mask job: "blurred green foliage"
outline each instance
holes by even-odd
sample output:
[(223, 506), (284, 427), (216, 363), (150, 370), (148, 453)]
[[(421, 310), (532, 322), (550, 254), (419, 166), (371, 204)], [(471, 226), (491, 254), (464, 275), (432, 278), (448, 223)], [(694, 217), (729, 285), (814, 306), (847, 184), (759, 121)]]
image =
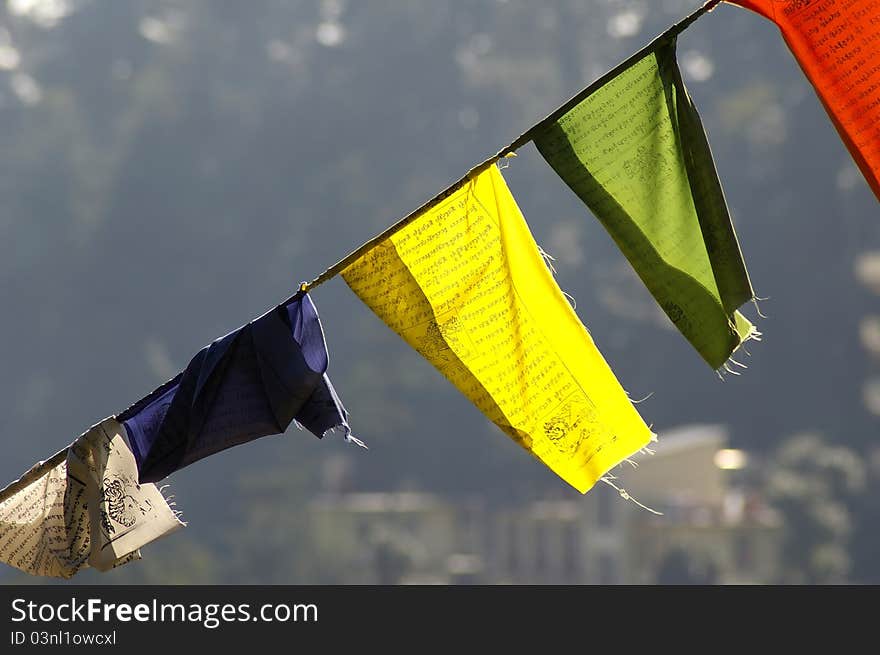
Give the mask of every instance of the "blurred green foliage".
[[(460, 3), (322, 0), (229, 2), (152, 0), (8, 0), (0, 5), (0, 377), (0, 434), (6, 445), (0, 473), (10, 480), (102, 417), (119, 411), (185, 365), (193, 351), (289, 295), (291, 290), (442, 188), (696, 5), (686, 0), (500, 1)], [(863, 455), (874, 444), (879, 423), (861, 404), (861, 383), (875, 368), (858, 342), (857, 322), (878, 302), (852, 275), (854, 257), (880, 245), (877, 205), (772, 25), (742, 10), (723, 5), (680, 37), (685, 79), (702, 112), (756, 289), (770, 318), (758, 324), (767, 339), (753, 348), (747, 373), (722, 385), (664, 320), (602, 229), (528, 146), (505, 173), (539, 242), (558, 256), (559, 282), (577, 300), (579, 313), (627, 389), (636, 397), (657, 393), (639, 408), (656, 429), (706, 420), (732, 425), (735, 445), (770, 453), (783, 435), (815, 429), (828, 437), (805, 461), (782, 450), (780, 474), (794, 474), (839, 445)], [(384, 327), (337, 280), (314, 292), (331, 348), (331, 374), (370, 452), (357, 454), (329, 435), (322, 443), (296, 430), (212, 457), (174, 476), (172, 484), (190, 528), (146, 549), (144, 561), (103, 576), (83, 575), (83, 582), (345, 582), (355, 575), (310, 541), (303, 508), (325, 483), (326, 458), (342, 454), (351, 459), (350, 489), (417, 488), (459, 500), (472, 495), (500, 503), (573, 492), (493, 428), (433, 370)], [(846, 527), (823, 524), (828, 504), (850, 503), (858, 492), (828, 481), (824, 468), (806, 499), (774, 481), (774, 494), (814, 538), (790, 543), (793, 570), (784, 579), (837, 580), (851, 570), (841, 564), (865, 509), (855, 501)], [(405, 563), (390, 551), (383, 564), (390, 580)], [(879, 571), (862, 558), (856, 570), (865, 580)], [(8, 568), (1, 579), (22, 581)]]

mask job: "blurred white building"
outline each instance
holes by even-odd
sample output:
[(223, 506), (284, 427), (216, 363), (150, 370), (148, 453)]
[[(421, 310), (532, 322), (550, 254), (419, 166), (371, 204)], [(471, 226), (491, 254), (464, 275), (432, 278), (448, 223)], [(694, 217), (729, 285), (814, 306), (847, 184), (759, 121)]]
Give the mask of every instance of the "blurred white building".
[[(615, 489), (601, 483), (583, 497), (575, 493), (564, 499), (535, 501), (525, 505), (489, 510), (480, 506), (458, 507), (438, 497), (417, 493), (343, 494), (317, 499), (310, 508), (312, 531), (321, 548), (334, 548), (336, 556), (374, 563), (373, 570), (366, 566), (363, 582), (468, 582), (530, 584), (565, 584), (736, 583), (769, 583), (779, 556), (780, 525), (777, 516), (754, 495), (737, 486), (736, 479), (750, 465), (744, 452), (727, 449), (727, 429), (716, 425), (697, 425), (663, 433), (653, 455), (638, 455), (636, 469), (625, 463), (615, 471), (616, 483), (643, 504), (663, 514), (658, 516), (622, 498)], [(399, 556), (400, 568), (390, 572), (381, 570), (384, 549), (392, 549), (385, 559)]]

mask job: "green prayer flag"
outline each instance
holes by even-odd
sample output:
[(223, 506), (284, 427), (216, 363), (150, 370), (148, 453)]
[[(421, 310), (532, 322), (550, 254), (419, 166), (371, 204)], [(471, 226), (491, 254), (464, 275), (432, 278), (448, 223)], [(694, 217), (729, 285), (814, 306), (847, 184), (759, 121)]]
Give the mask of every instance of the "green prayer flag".
[(532, 139), (547, 162), (600, 220), (670, 319), (712, 368), (721, 368), (741, 342), (759, 335), (749, 321), (735, 310), (754, 296), (702, 123), (683, 83), (675, 55), (676, 38), (665, 37), (591, 86), (537, 128)]

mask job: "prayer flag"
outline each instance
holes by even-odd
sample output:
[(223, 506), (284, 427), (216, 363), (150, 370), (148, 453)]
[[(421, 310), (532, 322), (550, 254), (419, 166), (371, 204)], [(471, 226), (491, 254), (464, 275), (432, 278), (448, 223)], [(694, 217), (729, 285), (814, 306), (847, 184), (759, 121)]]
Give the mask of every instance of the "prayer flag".
[(341, 271), (347, 284), (375, 314), (439, 370), (495, 424), (580, 492), (586, 492), (605, 472), (646, 445), (652, 436), (550, 273), (506, 183), (495, 165), (487, 165), (444, 199), (415, 216), (413, 220)]
[(0, 503), (0, 560), (33, 575), (68, 578), (89, 565), (102, 572), (141, 557), (139, 547), (184, 526), (154, 484), (139, 484), (136, 463), (125, 437), (125, 431), (115, 419), (107, 418), (84, 433), (68, 448), (66, 457), (53, 467), (40, 469), (39, 463), (34, 469), (35, 475), (15, 493)]
[(787, 44), (814, 88), (842, 139), (876, 196), (880, 199), (880, 0), (729, 0), (752, 10), (775, 22)]
[(301, 292), (285, 306), (278, 306), (252, 322), (215, 341), (195, 355), (185, 370), (118, 416), (128, 432), (142, 482), (154, 482), (208, 455), (263, 436), (281, 433), (295, 420), (321, 438), (328, 430), (338, 427), (344, 431), (346, 439), (361, 444), (351, 435), (347, 414), (327, 375), (328, 352), (317, 312), (309, 296)]
[(759, 334), (736, 309), (754, 296), (699, 114), (685, 89), (675, 57), (676, 37), (668, 36), (642, 56), (622, 65), (568, 103), (532, 134), (535, 144), (548, 163), (600, 220), (669, 318), (713, 369), (721, 368), (740, 343)]

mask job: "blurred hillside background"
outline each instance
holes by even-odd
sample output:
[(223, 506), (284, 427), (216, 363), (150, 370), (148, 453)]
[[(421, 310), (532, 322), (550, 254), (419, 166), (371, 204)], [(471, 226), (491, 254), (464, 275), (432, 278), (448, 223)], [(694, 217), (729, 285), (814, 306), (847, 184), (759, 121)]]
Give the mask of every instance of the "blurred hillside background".
[[(604, 230), (529, 145), (504, 173), (539, 243), (556, 258), (557, 278), (627, 391), (644, 401), (639, 411), (661, 436), (657, 456), (637, 470), (620, 469), (624, 483), (666, 513), (655, 518), (601, 485), (582, 497), (495, 428), (430, 366), (373, 316), (338, 278), (313, 292), (331, 351), (330, 373), (369, 452), (295, 430), (213, 456), (175, 474), (169, 482), (190, 527), (144, 549), (144, 560), (103, 575), (88, 570), (75, 583), (638, 582), (880, 582), (880, 443), (880, 224), (877, 204), (773, 24), (738, 8), (723, 5), (680, 36), (679, 55), (686, 82), (702, 114), (756, 291), (762, 298), (764, 342), (749, 344), (748, 371), (721, 382), (663, 316)], [(0, 486), (68, 443), (91, 424), (124, 408), (181, 369), (196, 350), (289, 296), (292, 290), (440, 190), (698, 5), (696, 0), (484, 0), (475, 2), (295, 0), (0, 0), (0, 439)], [(3, 566), (2, 583), (42, 582)]]

